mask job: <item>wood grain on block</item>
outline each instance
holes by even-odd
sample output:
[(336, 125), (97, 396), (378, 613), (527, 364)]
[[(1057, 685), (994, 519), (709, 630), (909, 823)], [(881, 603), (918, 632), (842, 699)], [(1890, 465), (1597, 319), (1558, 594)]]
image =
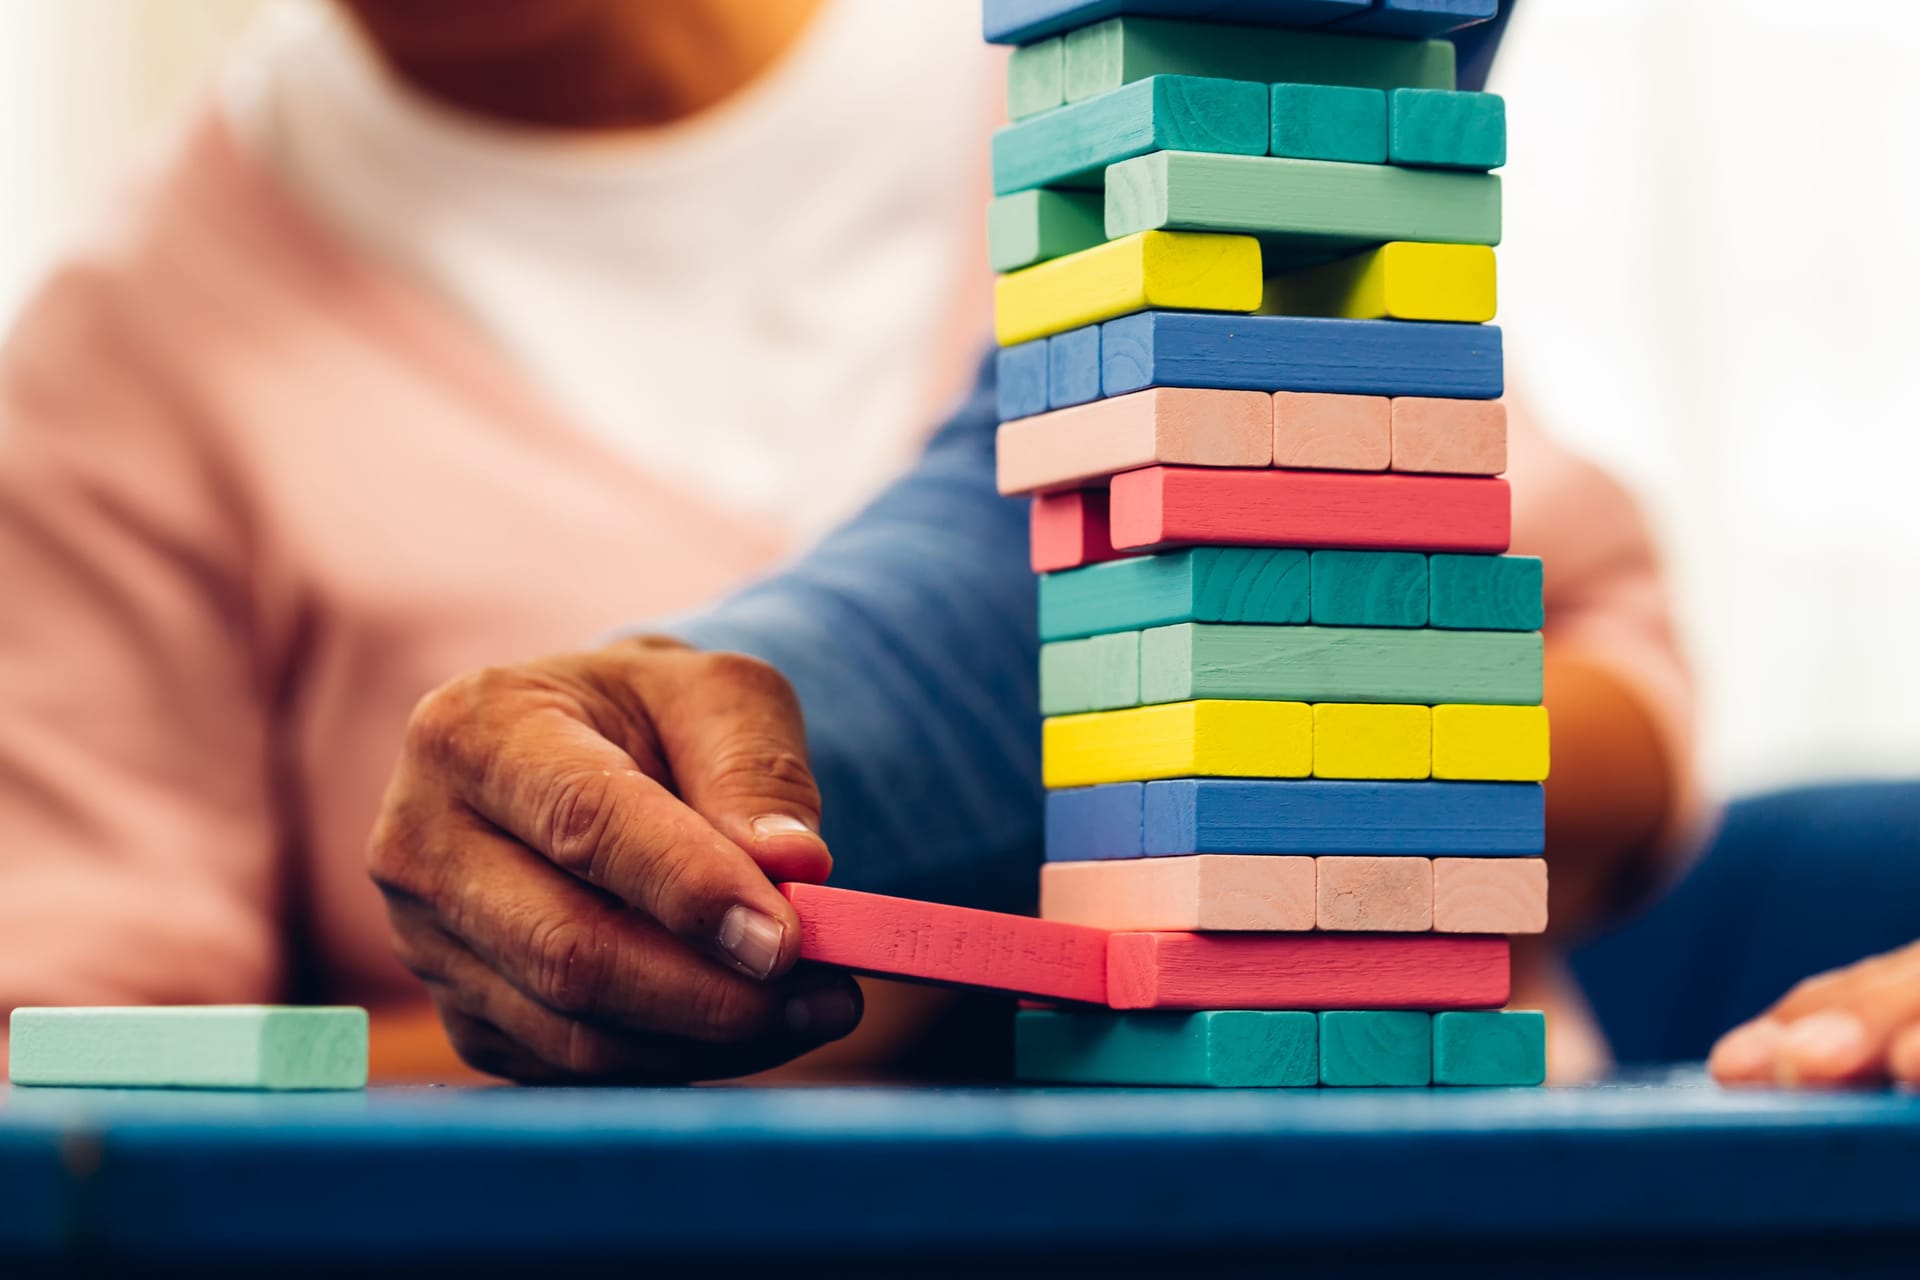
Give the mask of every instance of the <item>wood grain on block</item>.
[(1433, 774), (1436, 779), (1488, 781), (1543, 782), (1549, 774), (1549, 716), (1545, 706), (1438, 705), (1433, 708)]
[(1046, 411), (1048, 403), (1048, 356), (1046, 342), (1038, 341), (998, 350), (996, 354), (996, 391), (998, 416), (1002, 420), (1024, 417)]
[(1429, 584), (1428, 557), (1416, 552), (1321, 550), (1312, 553), (1310, 563), (1311, 620), (1315, 625), (1418, 628), (1427, 625)]
[(1483, 245), (1394, 242), (1312, 268), (1273, 277), (1267, 281), (1260, 309), (1262, 314), (1481, 323), (1492, 321), (1498, 307), (1494, 249)]
[(1391, 401), (1392, 469), (1396, 471), (1477, 476), (1498, 476), (1507, 469), (1507, 410), (1503, 401), (1405, 396)]
[[(1305, 857), (1209, 854), (1183, 857), (1051, 862), (1040, 869), (1040, 916), (1104, 929), (1137, 931), (1276, 932), (1306, 931), (1316, 927), (1315, 860)], [(1382, 859), (1409, 863), (1417, 859)]]
[(1538, 1086), (1546, 1081), (1546, 1030), (1544, 1013), (1529, 1010), (1448, 1011), (1434, 1016), (1432, 1030), (1432, 1083), (1450, 1086)]
[(997, 480), (1000, 493), (1015, 494), (1069, 487), (1140, 467), (1161, 464), (1251, 468), (1266, 467), (1272, 459), (1273, 409), (1271, 397), (1259, 392), (1159, 388), (1098, 401), (1001, 424), (996, 441)]
[(1264, 156), (1269, 142), (1269, 95), (1265, 84), (1189, 76), (1157, 76), (997, 129), (991, 139), (993, 190), (997, 196), (1032, 187), (1100, 188), (1106, 167), (1127, 158), (1170, 149), (1196, 154), (1215, 153)]
[(1309, 83), (1284, 82), (1271, 85), (1269, 154), (1317, 160), (1380, 164), (1386, 162), (1386, 94), (1376, 89)]
[(1433, 859), (1433, 927), (1436, 932), (1517, 935), (1542, 933), (1548, 922), (1548, 864), (1544, 858), (1441, 858)]
[(1350, 1010), (1320, 1012), (1320, 1084), (1332, 1087), (1420, 1087), (1431, 1083), (1432, 1021), (1429, 1013)]
[(1234, 22), (1251, 26), (1294, 27), (1317, 27), (1366, 12), (1372, 0), (984, 0), (982, 30), (986, 42), (1000, 44), (1024, 44), (1121, 15), (1171, 16), (1200, 21)]
[(1359, 934), (1229, 934), (1125, 932), (1110, 935), (1108, 946), (1108, 1001), (1113, 1008), (1214, 1009), (1440, 1009), (1497, 1008), (1509, 999), (1509, 949), (1505, 938), (1470, 936)]
[(1497, 16), (1499, 0), (1375, 0), (1366, 12), (1345, 18), (1334, 24), (1335, 29), (1404, 39), (1435, 36), (1488, 21)]
[(1043, 785), (1056, 788), (1180, 777), (1306, 777), (1312, 760), (1312, 712), (1306, 704), (1293, 702), (1202, 700), (1050, 718), (1042, 722)]
[(1044, 644), (1040, 652), (1039, 695), (1041, 715), (1051, 716), (1135, 706), (1139, 700), (1139, 645), (1137, 633), (1122, 632)]
[(1391, 401), (1388, 397), (1281, 391), (1273, 394), (1274, 410), (1273, 466), (1284, 468), (1379, 472), (1386, 470), (1391, 461)]
[(874, 975), (896, 977), (1052, 999), (1100, 1004), (1106, 999), (1105, 952), (1108, 936), (1104, 931), (1026, 917), (807, 884), (788, 883), (778, 886), (800, 915), (802, 959)]
[(1493, 93), (1397, 88), (1389, 94), (1389, 160), (1397, 165), (1480, 171), (1498, 168), (1506, 164), (1506, 129), (1504, 99)]
[(998, 277), (995, 283), (995, 336), (1004, 347), (1137, 312), (1150, 307), (1208, 311), (1251, 312), (1260, 305), (1262, 285), (1259, 244), (1251, 237), (1178, 232), (1148, 232), (1119, 239)]
[[(1362, 37), (1143, 17), (1119, 17), (1079, 28), (1064, 35), (1064, 87), (1068, 101), (1078, 101), (1151, 76), (1167, 74), (1209, 76), (1269, 84), (1289, 82), (1388, 90), (1401, 87), (1456, 88), (1456, 52), (1450, 41), (1385, 40)], [(1384, 113), (1381, 128), (1384, 158)]]
[(1081, 1011), (1026, 1010), (1015, 1015), (1015, 1078), (1028, 1081), (1083, 1084), (1228, 1087), (1310, 1087), (1318, 1083), (1317, 1019), (1313, 1013), (1298, 1011), (1212, 1010), (1189, 1013), (1120, 1013)]
[(1008, 118), (1015, 121), (1056, 108), (1064, 103), (1064, 68), (1062, 39), (1053, 37), (1014, 48), (1009, 55), (1006, 66), (1005, 104)]
[(1392, 856), (1329, 856), (1316, 859), (1316, 894), (1315, 927), (1322, 931), (1424, 933), (1433, 926), (1433, 873), (1430, 859)]
[(1274, 781), (1183, 779), (1148, 783), (1143, 792), (1142, 851), (1149, 856), (1197, 853), (1467, 855), (1482, 857), (1539, 855), (1544, 847), (1544, 790), (1534, 784), (1340, 781)]
[(1314, 705), (1314, 777), (1325, 779), (1421, 780), (1431, 773), (1432, 726), (1430, 708), (1420, 705), (1321, 703)]
[(1122, 783), (1049, 791), (1045, 797), (1044, 828), (1045, 857), (1050, 861), (1139, 858), (1143, 854), (1142, 817), (1144, 783)]
[(1530, 631), (1544, 626), (1543, 567), (1540, 558), (1527, 556), (1481, 556), (1442, 554), (1429, 557), (1429, 589), (1431, 625), (1437, 628)]
[(1102, 396), (1100, 350), (1101, 336), (1098, 324), (1050, 336), (1047, 340), (1049, 363), (1049, 407), (1057, 410), (1097, 400)]
[(1283, 548), (1200, 547), (1152, 556), (1140, 556), (1041, 577), (1038, 608), (1041, 639), (1048, 640), (1189, 621), (1297, 624), (1309, 621), (1309, 560), (1306, 552)]
[(1141, 633), (1140, 698), (1145, 703), (1177, 702), (1195, 698), (1241, 698), (1309, 702), (1433, 704), (1458, 702), (1528, 705), (1540, 702), (1544, 652), (1539, 633), (1313, 627), (1264, 627), (1187, 623), (1149, 629)]
[(250, 1090), (334, 1090), (363, 1088), (368, 1076), (368, 1014), (356, 1007), (185, 1006), (181, 1007), (124, 1007), (16, 1008), (11, 1015), (9, 1072), (12, 1084), (41, 1086)]
[(1030, 515), (1030, 556), (1033, 572), (1044, 573), (1115, 559), (1127, 554), (1112, 548), (1109, 527), (1109, 497), (1106, 489), (1086, 489), (1036, 495), (1032, 500)]
[(994, 198), (988, 208), (988, 238), (989, 266), (996, 272), (1013, 271), (1104, 243), (1104, 196), (1098, 192), (1031, 189)]

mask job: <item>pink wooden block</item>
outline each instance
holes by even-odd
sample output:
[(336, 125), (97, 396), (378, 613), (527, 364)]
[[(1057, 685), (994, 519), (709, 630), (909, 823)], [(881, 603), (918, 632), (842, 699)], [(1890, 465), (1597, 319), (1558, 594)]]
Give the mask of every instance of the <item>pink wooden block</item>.
[(1282, 468), (1383, 471), (1390, 465), (1392, 444), (1390, 402), (1386, 397), (1321, 393), (1278, 392), (1273, 395), (1273, 465)]
[(1040, 916), (1109, 930), (1282, 932), (1312, 930), (1315, 920), (1315, 861), (1309, 857), (1250, 855), (1195, 855), (1044, 864), (1041, 871)]
[(1112, 548), (1109, 529), (1109, 495), (1106, 489), (1082, 489), (1034, 496), (1030, 517), (1030, 564), (1035, 573), (1050, 572), (1120, 558), (1125, 554)]
[(1108, 950), (1108, 1000), (1113, 1008), (1354, 1010), (1377, 1009), (1433, 1010), (1501, 1007), (1510, 996), (1510, 955), (1505, 937), (1365, 934), (1236, 934), (1125, 932), (1111, 935)]
[(1548, 869), (1544, 858), (1438, 858), (1433, 860), (1433, 929), (1443, 933), (1536, 934), (1544, 931), (1548, 921)]
[(1503, 401), (1402, 397), (1391, 401), (1392, 470), (1403, 472), (1421, 472), (1494, 477), (1507, 470), (1507, 411)]
[(1265, 467), (1272, 461), (1272, 402), (1266, 394), (1248, 391), (1166, 388), (1142, 391), (1004, 423), (998, 429), (996, 454), (999, 491), (1009, 495), (1070, 486), (1154, 463), (1226, 467)]
[(1399, 856), (1328, 856), (1318, 859), (1316, 926), (1325, 931), (1424, 933), (1433, 927), (1433, 878), (1431, 862), (1426, 858)]

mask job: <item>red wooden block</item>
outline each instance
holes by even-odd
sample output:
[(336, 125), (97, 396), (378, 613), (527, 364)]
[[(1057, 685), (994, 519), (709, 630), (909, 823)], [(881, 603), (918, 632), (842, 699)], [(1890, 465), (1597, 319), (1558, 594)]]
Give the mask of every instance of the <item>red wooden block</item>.
[(1125, 554), (1113, 549), (1109, 532), (1109, 497), (1106, 489), (1082, 489), (1035, 496), (1032, 501), (1030, 522), (1031, 566), (1035, 573), (1050, 572), (1120, 558)]
[(866, 973), (1094, 1004), (1106, 1003), (1106, 931), (1073, 924), (807, 884), (789, 883), (778, 886), (800, 915), (802, 958)]
[(1115, 476), (1110, 489), (1111, 545), (1129, 552), (1186, 545), (1217, 544), (1265, 546), (1370, 548), (1501, 553), (1508, 550), (1512, 501), (1506, 481), (1496, 478), (1197, 468), (1151, 467)]
[(1108, 1002), (1116, 1009), (1444, 1010), (1501, 1007), (1510, 998), (1510, 948), (1505, 937), (1453, 935), (1114, 933), (1108, 946)]

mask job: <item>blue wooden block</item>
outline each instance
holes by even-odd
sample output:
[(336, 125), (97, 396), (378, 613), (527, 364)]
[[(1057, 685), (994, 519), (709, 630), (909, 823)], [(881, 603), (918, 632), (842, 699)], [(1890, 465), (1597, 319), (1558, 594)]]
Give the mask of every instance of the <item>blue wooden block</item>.
[(1269, 155), (1354, 163), (1381, 164), (1387, 160), (1387, 98), (1383, 91), (1376, 89), (1314, 84), (1278, 83), (1271, 86)]
[(1049, 407), (1049, 357), (1047, 341), (1043, 339), (999, 349), (996, 354), (996, 392), (998, 416), (1003, 421), (1044, 413)]
[(1141, 857), (1143, 852), (1142, 823), (1144, 784), (1135, 782), (1050, 791), (1046, 796), (1044, 823), (1045, 857), (1050, 861), (1075, 861)]
[(1498, 326), (1379, 320), (1227, 315), (1150, 311), (1107, 322), (1102, 327), (1103, 392), (1109, 396), (1160, 386), (1478, 399), (1499, 398), (1504, 389), (1501, 332)]
[(1156, 555), (1132, 557), (1042, 576), (1039, 580), (1039, 626), (1043, 642), (1189, 621), (1260, 624), (1305, 624), (1309, 619), (1309, 561), (1305, 551), (1288, 548), (1198, 547)]
[(1427, 1012), (1377, 1011), (1329, 1011), (1320, 1013), (1320, 1083), (1329, 1086), (1358, 1087), (1418, 1087), (1430, 1084), (1432, 1077), (1432, 1017)]
[(1049, 368), (1048, 399), (1050, 409), (1059, 409), (1092, 401), (1101, 397), (1100, 328), (1097, 324), (1047, 337)]
[(1316, 626), (1422, 628), (1428, 624), (1429, 569), (1427, 555), (1415, 552), (1317, 550), (1311, 554), (1311, 620)]
[(1342, 19), (1333, 28), (1343, 33), (1410, 38), (1432, 37), (1491, 20), (1498, 12), (1498, 0), (1373, 0), (1372, 7), (1365, 13)]
[(1544, 790), (1539, 784), (1419, 781), (1181, 779), (1148, 783), (1144, 791), (1142, 849), (1145, 856), (1223, 853), (1324, 855), (1533, 856), (1544, 851)]
[(1269, 90), (1264, 84), (1178, 75), (1153, 76), (996, 130), (991, 141), (993, 190), (997, 196), (1039, 186), (1101, 188), (1106, 166), (1151, 152), (1172, 151), (1264, 157), (1269, 145)]
[(1389, 95), (1388, 153), (1391, 163), (1397, 166), (1442, 168), (1482, 172), (1505, 165), (1507, 152), (1504, 99), (1492, 93), (1400, 88)]
[(1017, 1014), (1015, 1030), (1015, 1078), (1066, 1083), (1222, 1087), (1311, 1087), (1319, 1082), (1318, 1021), (1313, 1013), (1298, 1011), (1220, 1010), (1189, 1013), (1026, 1010)]
[(1022, 44), (1117, 16), (1130, 15), (1179, 18), (1232, 24), (1308, 29), (1362, 14), (1377, 0), (983, 0), (983, 38), (990, 43)]
[(1538, 557), (1435, 554), (1429, 557), (1429, 624), (1435, 628), (1534, 631), (1544, 626), (1543, 565)]
[(1536, 1086), (1544, 1083), (1546, 1068), (1545, 1020), (1542, 1012), (1531, 1010), (1448, 1011), (1435, 1016), (1433, 1027), (1433, 1083), (1441, 1085), (1486, 1086)]

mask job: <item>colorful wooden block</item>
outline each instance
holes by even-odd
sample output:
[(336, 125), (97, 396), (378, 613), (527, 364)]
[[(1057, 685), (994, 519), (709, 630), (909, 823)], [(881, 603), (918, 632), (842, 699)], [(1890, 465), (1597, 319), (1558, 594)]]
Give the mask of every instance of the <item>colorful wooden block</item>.
[(1309, 262), (1391, 241), (1494, 245), (1501, 236), (1501, 194), (1498, 176), (1267, 156), (1204, 154), (1197, 150), (1164, 150), (1116, 163), (1105, 173), (1105, 225), (1110, 238), (1156, 228), (1259, 235), (1270, 271), (1287, 262)]
[(1497, 14), (1499, 0), (1376, 0), (1367, 11), (1335, 22), (1335, 29), (1398, 38), (1430, 37), (1491, 20)]
[(993, 189), (996, 196), (1029, 188), (1050, 186), (1098, 189), (1107, 166), (1128, 158), (1162, 150), (1264, 156), (1269, 143), (1269, 94), (1264, 84), (1189, 76), (1156, 76), (998, 129), (991, 138)]
[(1006, 992), (1037, 998), (1105, 1004), (1107, 932), (1058, 922), (808, 884), (788, 883), (777, 886), (793, 905), (800, 918), (800, 954), (802, 959), (864, 973)]
[(1273, 465), (1280, 468), (1361, 471), (1385, 471), (1391, 460), (1391, 401), (1388, 397), (1281, 391), (1274, 393)]
[(1432, 1030), (1432, 1082), (1439, 1086), (1538, 1086), (1546, 1081), (1545, 1017), (1542, 1012), (1530, 1010), (1449, 1011), (1434, 1015)]
[(1313, 552), (1310, 560), (1311, 621), (1322, 626), (1422, 627), (1428, 624), (1428, 557), (1414, 552), (1322, 550)]
[(1143, 630), (1140, 648), (1140, 699), (1146, 703), (1178, 702), (1191, 698), (1245, 698), (1300, 702), (1434, 704), (1462, 702), (1527, 705), (1540, 702), (1544, 650), (1538, 633), (1441, 631), (1426, 629), (1333, 628), (1310, 626), (1269, 627), (1184, 623)]
[(1483, 556), (1440, 554), (1429, 557), (1429, 601), (1430, 625), (1437, 628), (1488, 630), (1538, 630), (1544, 625), (1543, 568), (1540, 558), (1525, 556)]
[[(1166, 74), (1210, 76), (1265, 83), (1293, 82), (1384, 90), (1401, 87), (1452, 89), (1456, 86), (1456, 52), (1451, 42), (1394, 40), (1143, 17), (1119, 17), (1070, 31), (1064, 36), (1065, 90), (1069, 102), (1081, 100), (1151, 76)], [(1384, 158), (1384, 113), (1380, 128)]]
[(1002, 348), (996, 353), (996, 391), (998, 416), (1003, 420), (1045, 412), (1048, 404), (1048, 358), (1046, 342), (1033, 342), (1018, 346)]
[(15, 1008), (10, 1019), (9, 1074), (14, 1085), (231, 1090), (338, 1090), (363, 1088), (368, 1076), (368, 1015), (364, 1009), (347, 1007), (185, 1006), (181, 1007), (123, 1007)]
[(1159, 16), (1280, 27), (1316, 27), (1365, 12), (1372, 0), (983, 0), (983, 36), (990, 43), (1023, 44), (1124, 14)]
[(1137, 705), (1139, 698), (1139, 647), (1137, 633), (1113, 633), (1047, 644), (1041, 646), (1039, 690), (1041, 715), (1054, 716)]
[(1325, 1086), (1348, 1087), (1420, 1087), (1432, 1082), (1433, 1016), (1425, 1012), (1386, 1012), (1358, 1010), (1320, 1012), (1320, 1083)]
[(1251, 312), (1260, 305), (1262, 286), (1259, 244), (1250, 237), (1196, 233), (1150, 232), (1113, 241), (997, 278), (995, 286), (995, 333), (1001, 345), (1013, 345), (1153, 307), (1211, 311)]
[(1545, 859), (1453, 858), (1433, 858), (1433, 927), (1436, 932), (1515, 935), (1543, 933), (1548, 921), (1548, 866)]
[(1421, 933), (1431, 929), (1433, 910), (1433, 877), (1430, 859), (1392, 856), (1329, 856), (1316, 859), (1315, 927), (1323, 931)]
[[(1294, 932), (1314, 929), (1316, 920), (1316, 870), (1313, 858), (1258, 855), (1200, 855), (1183, 857), (1056, 861), (1041, 867), (1040, 916), (1117, 931)], [(1429, 886), (1422, 914), (1430, 914), (1431, 890)], [(1418, 859), (1382, 859), (1410, 863)]]
[(1539, 782), (1547, 779), (1549, 768), (1548, 710), (1542, 706), (1436, 705), (1433, 711), (1433, 775), (1436, 779), (1459, 780)]
[(1039, 580), (1039, 628), (1042, 641), (1189, 621), (1280, 624), (1300, 624), (1309, 621), (1309, 561), (1307, 552), (1284, 548), (1199, 547), (1156, 555), (1135, 557), (1044, 576)]
[(1509, 949), (1505, 938), (1453, 935), (1323, 934), (1231, 934), (1126, 932), (1110, 934), (1108, 946), (1108, 1003), (1116, 1009), (1455, 1009), (1499, 1007), (1509, 998)]
[(1142, 824), (1144, 783), (1121, 783), (1050, 791), (1046, 796), (1044, 814), (1044, 843), (1048, 861), (1137, 858), (1143, 856), (1143, 831)]
[(1098, 400), (1102, 397), (1100, 352), (1101, 332), (1098, 324), (1050, 336), (1046, 341), (1049, 361), (1049, 408), (1062, 409)]
[(1043, 782), (1048, 789), (1178, 777), (1306, 777), (1312, 761), (1312, 712), (1305, 704), (1269, 701), (1195, 700), (1156, 706), (1050, 718), (1043, 722), (1042, 745)]
[(1538, 856), (1544, 848), (1544, 790), (1538, 784), (1336, 781), (1262, 781), (1183, 779), (1148, 783), (1143, 792), (1142, 851), (1147, 857), (1193, 853), (1463, 855), (1482, 857)]
[(1001, 494), (1017, 494), (1078, 485), (1132, 469), (1162, 463), (1218, 467), (1265, 467), (1270, 463), (1273, 437), (1272, 401), (1265, 393), (1173, 388), (1156, 388), (1003, 423), (998, 430), (996, 453), (997, 482)]
[(1028, 1081), (1097, 1085), (1248, 1087), (1310, 1087), (1318, 1083), (1318, 1026), (1315, 1014), (1298, 1011), (1214, 1010), (1191, 1013), (1108, 1013), (1077, 1011), (1023, 1010), (1015, 1017), (1015, 1078)]
[(1424, 89), (1396, 89), (1389, 94), (1388, 158), (1396, 165), (1482, 171), (1502, 167), (1506, 162), (1506, 134), (1504, 100), (1497, 94)]
[(1314, 777), (1326, 779), (1421, 780), (1430, 776), (1432, 741), (1431, 714), (1427, 706), (1347, 703), (1322, 703), (1314, 705)]
[(1060, 37), (1053, 37), (1014, 48), (1009, 55), (1006, 70), (1006, 110), (1008, 118), (1015, 121), (1059, 107), (1065, 102), (1063, 49)]
[(1035, 495), (1030, 508), (1030, 559), (1033, 572), (1045, 573), (1111, 560), (1126, 554), (1112, 548), (1109, 524), (1109, 495), (1106, 489), (1085, 489)]
[(1312, 83), (1275, 83), (1270, 88), (1270, 155), (1317, 160), (1380, 164), (1386, 160), (1386, 96), (1381, 90)]
[(1488, 246), (1395, 242), (1319, 266), (1274, 277), (1267, 282), (1260, 309), (1262, 314), (1473, 323), (1492, 321), (1497, 309), (1495, 252)]
[(1503, 393), (1502, 337), (1497, 326), (1347, 320), (1315, 317), (1231, 316), (1152, 311), (1107, 322), (1102, 331), (1102, 392), (1112, 396), (1157, 385), (1397, 396), (1418, 395), (1492, 399)]
[(1502, 474), (1507, 469), (1507, 411), (1503, 401), (1416, 397), (1398, 397), (1391, 402), (1392, 442), (1392, 469), (1397, 471), (1490, 476)]
[(1097, 192), (1031, 189), (995, 197), (988, 206), (988, 241), (989, 264), (995, 272), (1009, 272), (1105, 243), (1103, 195)]

